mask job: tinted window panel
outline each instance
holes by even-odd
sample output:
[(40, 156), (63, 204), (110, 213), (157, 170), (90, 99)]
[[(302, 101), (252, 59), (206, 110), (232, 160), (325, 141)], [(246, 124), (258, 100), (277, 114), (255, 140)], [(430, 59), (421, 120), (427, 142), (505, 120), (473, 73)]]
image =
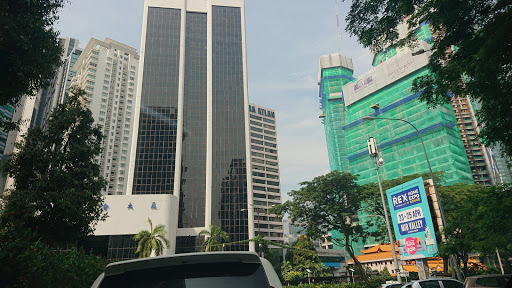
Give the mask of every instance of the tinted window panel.
[(440, 283), (436, 280), (431, 280), (433, 281), (428, 281), (420, 282), (419, 285), (423, 288), (441, 288), (440, 285)]
[(463, 284), (459, 282), (455, 281), (446, 280), (442, 280), (442, 282), (444, 286), (444, 288), (462, 288), (463, 286)]
[(138, 288), (157, 288), (161, 287), (184, 288), (205, 288), (212, 287), (236, 288), (240, 287), (249, 288), (269, 287), (267, 279), (262, 265), (258, 263), (211, 263), (207, 264), (201, 264), (174, 266), (139, 270), (125, 273), (120, 275), (107, 276), (99, 287), (104, 288), (119, 287)]
[(179, 43), (180, 37), (181, 12), (177, 9), (173, 9), (149, 7), (147, 25), (140, 113), (133, 188), (133, 194), (173, 194), (176, 148), (178, 89), (179, 61), (180, 47)]
[[(247, 182), (246, 159), (245, 126), (245, 104), (243, 64), (242, 26), (241, 9), (233, 7), (212, 6), (212, 149), (212, 221), (220, 224), (223, 231), (227, 232), (232, 242), (248, 240), (248, 212), (240, 211), (247, 208)], [(226, 249), (235, 250), (248, 250), (248, 244), (229, 245)]]

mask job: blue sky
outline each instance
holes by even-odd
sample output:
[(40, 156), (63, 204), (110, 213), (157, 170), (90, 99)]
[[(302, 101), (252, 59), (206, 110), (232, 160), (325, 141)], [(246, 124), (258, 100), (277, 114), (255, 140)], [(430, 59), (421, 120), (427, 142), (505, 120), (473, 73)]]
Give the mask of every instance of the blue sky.
[[(248, 63), (249, 101), (276, 110), (278, 147), (279, 151), (282, 195), (286, 201), (288, 191), (299, 188), (298, 183), (329, 172), (329, 167), (323, 127), (318, 117), (320, 113), (318, 98), (318, 62), (320, 56), (338, 52), (339, 44), (336, 22), (335, 1), (285, 0), (246, 0), (246, 31)], [(60, 19), (56, 26), (61, 33), (61, 37), (71, 37), (79, 39), (83, 48), (90, 38), (104, 39), (108, 37), (133, 47), (140, 51), (140, 38), (142, 26), (143, 0), (70, 0), (60, 14)], [(355, 77), (371, 69), (371, 57), (369, 51), (363, 48), (344, 31), (344, 19), (349, 7), (350, 1), (340, 3), (340, 18), (343, 32), (341, 49), (344, 55), (353, 58)]]

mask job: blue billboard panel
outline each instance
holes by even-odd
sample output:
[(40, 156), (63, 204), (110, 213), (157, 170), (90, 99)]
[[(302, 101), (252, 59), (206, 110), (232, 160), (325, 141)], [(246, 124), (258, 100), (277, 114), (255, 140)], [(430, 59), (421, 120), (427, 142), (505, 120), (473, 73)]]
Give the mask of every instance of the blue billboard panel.
[(392, 188), (386, 191), (392, 221), (401, 261), (402, 260), (408, 260), (432, 257), (436, 256), (438, 249), (433, 224), (426, 194), (422, 178), (421, 177)]

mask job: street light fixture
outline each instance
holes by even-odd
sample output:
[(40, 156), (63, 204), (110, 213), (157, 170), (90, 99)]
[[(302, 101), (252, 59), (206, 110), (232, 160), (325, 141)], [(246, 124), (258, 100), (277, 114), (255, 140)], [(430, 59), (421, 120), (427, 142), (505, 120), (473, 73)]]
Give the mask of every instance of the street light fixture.
[[(441, 200), (439, 196), (437, 187), (426, 150), (422, 136), (420, 131), (416, 128), (417, 127), (410, 122), (400, 118), (372, 117), (374, 116), (365, 116), (360, 119), (366, 120), (364, 121), (378, 120), (382, 119), (383, 120), (397, 121), (401, 121), (406, 123), (413, 127), (416, 131), (420, 139), (426, 159), (428, 166), (433, 185), (434, 191), (438, 204), (443, 227), (446, 227), (446, 223), (447, 224), (443, 208), (442, 207)], [(462, 280), (462, 277), (459, 270), (454, 263), (456, 259), (454, 259), (453, 255), (449, 255), (452, 259), (452, 265), (454, 265), (458, 280)]]
[(368, 149), (370, 156), (374, 160), (378, 181), (381, 197), (385, 218), (386, 226), (388, 231), (388, 235), (390, 240), (390, 244), (392, 251), (394, 265), (397, 272), (397, 279), (400, 284), (401, 282), (400, 269), (395, 249), (395, 243), (393, 235), (389, 221), (387, 208), (385, 199), (380, 178), (379, 172), (379, 168), (383, 163), (382, 159), (377, 159), (379, 158), (376, 141), (373, 137), (370, 137), (368, 141)]

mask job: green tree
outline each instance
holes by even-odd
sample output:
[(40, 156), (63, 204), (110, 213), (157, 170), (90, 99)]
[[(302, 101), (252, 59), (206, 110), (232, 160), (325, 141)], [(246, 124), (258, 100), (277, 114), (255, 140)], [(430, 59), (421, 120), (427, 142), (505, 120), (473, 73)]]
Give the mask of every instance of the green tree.
[[(38, 0), (34, 1), (2, 0), (0, 4), (0, 105), (11, 104), (15, 105), (23, 95), (34, 95), (40, 89), (48, 86), (55, 73), (54, 69), (60, 64), (60, 57), (62, 50), (58, 38), (58, 32), (54, 30), (52, 26), (58, 18), (58, 12), (63, 7), (65, 0)], [(1, 118), (0, 124), (6, 124), (7, 119)]]
[(209, 226), (209, 230), (204, 230), (200, 231), (199, 236), (205, 236), (206, 238), (203, 244), (202, 249), (203, 252), (222, 251), (222, 247), (220, 244), (229, 240), (229, 235), (218, 226), (213, 223)]
[(475, 250), (484, 255), (496, 256), (496, 248), (500, 253), (506, 273), (512, 273), (512, 264), (510, 260), (512, 256), (512, 220), (512, 183), (507, 185), (493, 186), (477, 191), (477, 193), (471, 194), (470, 200), (475, 208), (465, 216), (472, 216), (473, 222), (475, 226), (472, 231), (477, 231), (480, 233), (475, 233), (476, 238), (474, 244)]
[(314, 244), (312, 240), (304, 235), (300, 235), (296, 241), (292, 245), (292, 249), (288, 252), (287, 257), (288, 261), (286, 261), (282, 268), (283, 278), (287, 281), (289, 281), (305, 277), (309, 274), (307, 270), (310, 270), (309, 275), (312, 276), (326, 276), (329, 274), (328, 270), (323, 265), (314, 247)]
[(28, 130), (22, 141), (15, 144), (17, 151), (2, 165), (2, 172), (14, 179), (14, 188), (7, 192), (5, 199), (5, 209), (0, 218), (0, 226), (5, 227), (10, 225), (11, 229), (38, 231), (38, 236), (45, 243), (51, 246), (62, 246), (75, 243), (92, 233), (97, 222), (106, 219), (102, 207), (103, 198), (101, 192), (107, 182), (102, 178), (99, 165), (94, 162), (95, 157), (100, 154), (103, 135), (99, 126), (95, 126), (91, 111), (83, 106), (80, 99), (85, 92), (76, 88), (71, 88), (71, 95), (64, 104), (60, 105), (51, 113), (47, 129), (43, 130), (37, 127)]
[[(432, 52), (428, 66), (431, 74), (414, 79), (413, 88), (414, 92), (423, 91), (421, 98), (429, 104), (434, 105), (450, 102), (450, 98), (446, 95), (469, 96), (481, 103), (478, 114), (482, 129), (480, 135), (485, 143), (499, 145), (505, 154), (512, 157), (512, 114), (510, 114), (512, 85), (511, 77), (512, 71), (512, 39), (509, 32), (512, 28), (512, 3), (508, 0), (483, 1), (477, 0), (386, 0), (382, 1), (366, 0), (353, 0), (350, 10), (346, 18), (349, 33), (358, 37), (360, 43), (376, 52), (380, 51), (389, 46), (417, 45), (416, 30), (422, 22), (428, 22), (433, 35)], [(397, 27), (405, 18), (410, 32), (405, 38), (400, 38)]]
[(444, 257), (449, 254), (456, 255), (463, 264), (465, 274), (468, 275), (469, 270), (468, 263), (469, 253), (478, 252), (482, 255), (488, 255), (494, 257), (497, 249), (499, 249), (506, 268), (510, 267), (509, 259), (512, 254), (512, 225), (509, 220), (512, 216), (512, 185), (506, 185), (484, 187), (477, 185), (465, 185), (459, 184), (439, 188), (447, 221), (447, 225), (444, 230), (447, 237), (446, 243), (440, 243), (440, 255)]
[(464, 274), (467, 275), (468, 267), (469, 253), (476, 251), (474, 245), (476, 238), (481, 232), (477, 229), (475, 223), (481, 222), (472, 215), (479, 204), (475, 200), (474, 195), (481, 193), (485, 188), (479, 185), (457, 184), (439, 188), (440, 197), (441, 197), (447, 223), (444, 232), (448, 240), (443, 243), (439, 243), (440, 249), (439, 255), (446, 259), (451, 255), (455, 255), (463, 265)]
[(170, 241), (166, 238), (166, 234), (165, 225), (160, 224), (153, 228), (152, 220), (148, 217), (148, 222), (150, 225), (150, 230), (142, 230), (132, 238), (137, 242), (137, 248), (135, 253), (139, 255), (139, 258), (146, 258), (151, 256), (154, 251), (156, 256), (160, 256), (163, 252), (164, 246), (169, 249), (170, 245)]
[[(364, 200), (361, 187), (356, 183), (357, 177), (349, 173), (344, 173), (337, 171), (333, 171), (328, 174), (314, 178), (312, 181), (306, 181), (299, 184), (302, 186), (299, 190), (290, 191), (289, 196), (293, 199), (287, 201), (281, 205), (277, 205), (273, 208), (271, 213), (281, 214), (288, 213), (292, 221), (305, 228), (305, 233), (310, 237), (315, 239), (327, 234), (333, 230), (340, 232), (342, 238), (333, 238), (333, 241), (345, 249), (354, 260), (357, 267), (362, 267), (361, 263), (356, 259), (353, 247), (353, 243), (367, 238), (369, 234), (359, 223), (350, 221), (351, 218), (356, 215), (361, 208)], [(363, 278), (367, 278), (363, 269), (361, 269)]]
[(279, 254), (277, 250), (275, 249), (270, 248), (268, 244), (266, 243), (262, 243), (262, 249), (263, 257), (269, 261), (276, 270), (277, 270), (282, 263), (281, 263)]

